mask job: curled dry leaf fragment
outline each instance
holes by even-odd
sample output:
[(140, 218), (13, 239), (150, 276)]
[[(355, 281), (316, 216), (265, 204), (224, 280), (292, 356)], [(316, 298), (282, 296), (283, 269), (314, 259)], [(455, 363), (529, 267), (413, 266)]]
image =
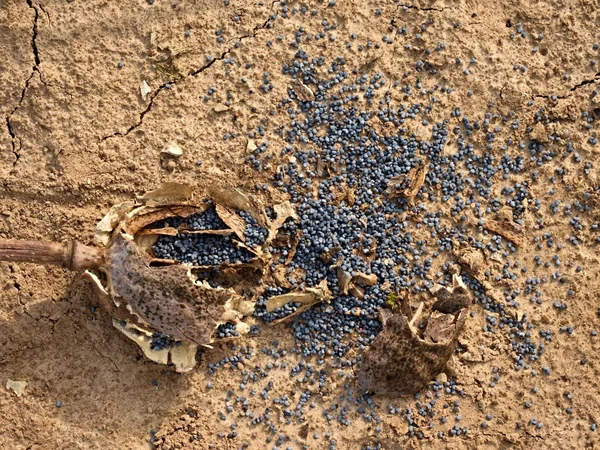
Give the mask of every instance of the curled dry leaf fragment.
[(137, 344), (143, 352), (146, 357), (152, 361), (162, 364), (168, 364), (169, 349), (167, 348), (159, 349), (155, 350), (151, 348), (152, 338), (152, 333), (147, 330), (126, 322), (113, 319), (113, 326)]
[(142, 80), (142, 81), (140, 84), (140, 91), (141, 97), (143, 101), (146, 101), (147, 96), (151, 91), (151, 90), (146, 80)]
[(367, 274), (360, 272), (353, 277), (352, 281), (357, 284), (363, 286), (373, 286), (377, 283), (378, 277), (374, 274)]
[(336, 271), (337, 273), (337, 277), (339, 285), (339, 289), (341, 293), (345, 295), (348, 294), (348, 291), (350, 287), (352, 279), (352, 277), (345, 272), (341, 267), (337, 267)]
[(118, 204), (111, 207), (109, 211), (97, 225), (96, 224), (94, 235), (94, 245), (104, 246), (108, 245), (112, 231), (114, 230), (126, 214), (134, 208), (134, 203), (130, 201), (126, 201)]
[(236, 188), (226, 188), (219, 186), (211, 186), (208, 190), (209, 194), (214, 201), (235, 209), (244, 211), (251, 215), (258, 223), (261, 227), (266, 227), (267, 221), (263, 205), (258, 200), (251, 198)]
[(374, 274), (366, 274), (362, 272), (359, 272), (352, 276), (349, 275), (338, 265), (336, 269), (340, 292), (345, 295), (349, 293), (349, 292), (357, 298), (362, 299), (364, 296), (364, 286), (372, 286), (376, 284), (377, 280), (377, 276)]

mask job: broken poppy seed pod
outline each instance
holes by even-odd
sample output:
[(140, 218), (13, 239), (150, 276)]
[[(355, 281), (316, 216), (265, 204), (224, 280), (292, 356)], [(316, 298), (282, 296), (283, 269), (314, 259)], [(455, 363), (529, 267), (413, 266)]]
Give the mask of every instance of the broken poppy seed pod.
[[(234, 339), (249, 332), (258, 298), (272, 280), (266, 270), (272, 259), (269, 249), (279, 235), (279, 230), (289, 218), (297, 220), (296, 212), (288, 202), (272, 206), (273, 215), (269, 219), (260, 201), (234, 188), (211, 187), (202, 201), (194, 203), (192, 188), (178, 183), (168, 183), (136, 200), (114, 205), (96, 227), (94, 243), (99, 247), (90, 247), (75, 242), (66, 244), (8, 240), (0, 242), (0, 260), (60, 265), (71, 270), (84, 271), (83, 276), (96, 285), (105, 308), (112, 314), (114, 326), (139, 345), (148, 359), (163, 364), (173, 363), (179, 372), (190, 371), (195, 365), (198, 346), (210, 347), (216, 339)], [(268, 306), (276, 302), (275, 310), (295, 302), (302, 302), (297, 314), (315, 303), (331, 299), (326, 279), (319, 286), (272, 298)], [(159, 346), (155, 339), (162, 339)]]

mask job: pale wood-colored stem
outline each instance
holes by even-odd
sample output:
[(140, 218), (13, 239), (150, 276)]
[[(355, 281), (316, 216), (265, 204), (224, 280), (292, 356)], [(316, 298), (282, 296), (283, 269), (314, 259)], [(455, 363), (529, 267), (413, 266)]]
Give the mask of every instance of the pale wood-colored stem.
[(105, 261), (105, 249), (94, 247), (84, 245), (75, 241), (63, 243), (20, 240), (6, 240), (0, 239), (0, 261), (15, 262), (25, 262), (46, 265), (58, 265), (74, 271), (86, 270), (100, 267)]

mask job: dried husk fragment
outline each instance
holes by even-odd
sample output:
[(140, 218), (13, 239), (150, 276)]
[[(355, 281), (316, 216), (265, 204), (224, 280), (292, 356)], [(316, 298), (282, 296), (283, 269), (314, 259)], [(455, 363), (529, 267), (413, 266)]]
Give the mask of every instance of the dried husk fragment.
[(411, 395), (416, 393), (443, 371), (449, 359), (456, 349), (458, 337), (464, 326), (467, 311), (463, 309), (457, 315), (436, 314), (426, 326), (424, 337), (420, 337), (418, 328), (402, 314), (394, 314), (384, 309), (382, 315), (383, 330), (364, 353), (358, 378), (358, 383), (362, 390), (382, 395), (394, 396)]
[(25, 388), (27, 387), (28, 383), (24, 381), (16, 381), (9, 379), (8, 379), (6, 383), (6, 389), (8, 390), (12, 390), (17, 397), (21, 397), (24, 392)]
[(291, 86), (292, 90), (296, 96), (300, 101), (306, 102), (313, 101), (315, 97), (313, 91), (307, 86), (299, 80), (294, 80)]
[(264, 228), (268, 228), (266, 214), (263, 206), (259, 200), (250, 197), (243, 193), (239, 189), (231, 188), (226, 188), (219, 186), (211, 186), (208, 190), (210, 196), (215, 203), (229, 206), (229, 207), (244, 211), (250, 214), (253, 218), (257, 220), (258, 224)]
[(369, 349), (364, 353), (358, 379), (362, 389), (386, 395), (410, 395), (415, 393), (432, 380), (442, 371), (456, 348), (467, 317), (468, 306), (471, 300), (465, 285), (460, 277), (454, 273), (452, 286), (448, 287), (439, 285), (432, 292), (437, 300), (429, 317), (422, 335), (417, 325), (423, 315), (424, 305), (422, 301), (410, 321), (404, 313), (394, 314), (387, 310), (382, 310), (382, 318), (383, 330), (376, 338)]
[(512, 242), (516, 245), (521, 247), (524, 245), (524, 241), (523, 234), (521, 226), (511, 221), (498, 221), (491, 219), (484, 221), (483, 228), (503, 237), (504, 238)]
[(274, 296), (270, 297), (267, 302), (266, 307), (267, 312), (271, 312), (289, 303), (300, 303), (304, 306), (311, 306), (322, 301), (329, 301), (331, 298), (331, 293), (327, 286), (327, 281), (325, 278), (319, 285), (305, 289), (304, 291)]
[(235, 233), (239, 240), (243, 242), (245, 241), (245, 237), (244, 233), (246, 228), (246, 223), (244, 219), (233, 210), (233, 208), (228, 207), (221, 204), (216, 204), (216, 211), (219, 216), (228, 227)]
[(282, 203), (278, 204), (273, 207), (276, 217), (269, 225), (269, 232), (267, 242), (272, 242), (275, 238), (279, 230), (284, 224), (286, 220), (290, 219), (299, 220), (296, 212), (289, 201), (287, 201)]
[(454, 313), (461, 309), (466, 308), (471, 304), (471, 299), (470, 292), (460, 276), (456, 274), (453, 274), (452, 279), (452, 284), (451, 289), (438, 284), (431, 288), (430, 291), (437, 299), (432, 308), (433, 310), (448, 314)]
[(414, 167), (406, 174), (402, 174), (395, 177), (390, 180), (385, 193), (390, 197), (402, 197), (411, 199), (416, 196), (424, 182), (427, 172), (427, 166), (421, 161), (418, 165)]
[(94, 244), (100, 246), (107, 246), (110, 240), (110, 237), (112, 233), (126, 214), (134, 208), (135, 203), (131, 201), (125, 201), (127, 202), (122, 202), (111, 207), (109, 211), (97, 225), (96, 224), (94, 235)]

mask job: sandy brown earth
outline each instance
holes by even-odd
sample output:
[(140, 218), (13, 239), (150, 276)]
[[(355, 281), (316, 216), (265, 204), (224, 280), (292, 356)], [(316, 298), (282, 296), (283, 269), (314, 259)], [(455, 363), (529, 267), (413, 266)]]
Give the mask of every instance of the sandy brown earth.
[[(330, 398), (305, 411), (305, 422), (286, 425), (280, 408), (257, 396), (250, 400), (252, 410), (261, 412), (271, 406), (280, 433), (291, 437), (278, 448), (328, 448), (330, 435), (341, 449), (376, 448), (509, 448), (600, 449), (600, 431), (591, 428), (600, 421), (599, 362), (600, 338), (590, 334), (599, 327), (599, 247), (588, 227), (598, 221), (598, 148), (588, 141), (599, 132), (595, 122), (586, 130), (585, 110), (594, 118), (600, 107), (592, 93), (598, 86), (596, 39), (600, 40), (600, 11), (593, 1), (406, 2), (338, 0), (334, 7), (325, 2), (187, 1), (68, 1), (8, 0), (0, 3), (0, 237), (91, 242), (93, 228), (112, 204), (132, 198), (166, 181), (186, 181), (200, 191), (214, 183), (234, 185), (250, 191), (271, 178), (277, 164), (258, 174), (245, 165), (247, 132), (255, 129), (264, 117), (267, 137), (275, 154), (285, 145), (275, 130), (290, 119), (276, 107), (291, 82), (281, 71), (283, 63), (292, 61), (296, 50), (289, 45), (300, 26), (312, 33), (322, 31), (322, 20), (338, 24), (336, 41), (325, 39), (301, 44), (306, 53), (330, 61), (344, 55), (349, 67), (399, 80), (407, 70), (412, 84), (452, 86), (453, 92), (440, 98), (429, 122), (450, 119), (450, 131), (460, 120), (449, 115), (457, 106), (468, 117), (483, 120), (486, 110), (505, 116), (512, 110), (521, 123), (517, 130), (498, 119), (498, 142), (535, 138), (551, 146), (549, 134), (571, 141), (582, 159), (580, 164), (562, 151), (540, 170), (540, 181), (531, 185), (532, 196), (544, 202), (540, 212), (528, 209), (522, 247), (508, 259), (530, 267), (528, 276), (546, 277), (543, 304), (531, 304), (527, 295), (520, 298), (520, 313), (528, 313), (537, 343), (540, 328), (554, 333), (532, 375), (530, 370), (515, 371), (508, 331), (484, 332), (487, 315), (478, 304), (461, 340), (462, 353), (453, 357), (446, 372), (464, 391), (464, 395), (439, 398), (434, 430), (416, 413), (415, 398), (374, 398), (382, 432), (353, 408), (350, 428), (324, 419), (323, 408), (346, 391), (337, 369), (327, 366)], [(111, 317), (100, 309), (92, 285), (61, 269), (0, 262), (0, 449), (175, 449), (237, 449), (247, 440), (251, 449), (274, 448), (276, 437), (268, 444), (266, 426), (255, 426), (238, 411), (220, 420), (229, 388), (239, 395), (240, 372), (223, 368), (210, 378), (206, 365), (234, 352), (230, 344), (205, 352), (197, 370), (184, 375), (146, 360), (136, 346), (112, 327)], [(278, 361), (260, 348), (293, 347), (291, 332), (282, 325), (236, 344), (255, 349), (252, 367)], [(571, 216), (550, 213), (548, 206), (555, 197), (565, 203), (584, 202), (591, 207), (579, 215), (585, 226), (578, 248), (568, 244)], [(563, 283), (550, 280), (557, 268), (534, 265), (534, 253), (551, 262), (556, 249), (537, 249), (534, 239), (549, 231), (562, 244)], [(289, 373), (298, 357), (290, 354), (284, 358), (289, 368), (275, 367), (257, 389), (273, 379), (275, 396), (299, 397)], [(460, 400), (460, 426), (469, 430), (466, 436), (436, 438), (437, 431), (447, 431), (457, 423), (451, 407), (444, 412), (443, 403)], [(425, 437), (411, 437), (405, 416), (387, 414), (390, 401), (396, 409), (411, 407)], [(170, 142), (178, 142), (184, 153), (179, 159), (166, 159), (160, 152)], [(516, 280), (496, 283), (498, 293), (525, 287), (525, 275)], [(21, 397), (4, 387), (9, 379), (28, 382)], [(275, 89), (265, 96), (259, 89), (263, 72), (268, 71)], [(554, 123), (534, 125), (534, 116), (542, 106)], [(417, 60), (429, 60), (437, 74), (415, 71)], [(422, 50), (445, 42), (446, 50), (427, 57)], [(413, 125), (418, 136), (429, 137), (431, 125)], [(527, 36), (510, 38), (517, 23), (522, 23)], [(489, 260), (489, 270), (502, 275), (502, 264)], [(481, 151), (487, 145), (482, 132), (473, 141)], [(139, 92), (143, 79), (151, 89), (144, 101)], [(411, 34), (406, 37), (394, 34), (394, 29), (405, 25)], [(568, 302), (568, 311), (557, 312), (552, 302)], [(304, 4), (318, 15), (291, 12)], [(394, 36), (394, 43), (376, 47), (384, 35)], [(209, 103), (203, 100), (211, 85), (218, 89)], [(428, 29), (416, 40), (417, 27), (429, 21)], [(353, 48), (346, 48), (350, 33), (358, 35)], [(361, 52), (356, 48), (371, 39), (373, 46)], [(543, 423), (541, 429), (527, 424), (532, 417)], [(449, 151), (457, 147), (453, 136), (447, 144)], [(516, 177), (529, 178), (533, 166)], [(237, 437), (228, 437), (235, 420)], [(559, 331), (564, 326), (574, 328), (573, 334)], [(585, 162), (592, 163), (587, 175), (582, 168)], [(217, 42), (216, 29), (222, 30), (222, 42)], [(222, 135), (233, 132), (238, 136), (224, 140)], [(264, 201), (274, 201), (271, 190)], [(223, 106), (231, 92), (230, 107)]]

